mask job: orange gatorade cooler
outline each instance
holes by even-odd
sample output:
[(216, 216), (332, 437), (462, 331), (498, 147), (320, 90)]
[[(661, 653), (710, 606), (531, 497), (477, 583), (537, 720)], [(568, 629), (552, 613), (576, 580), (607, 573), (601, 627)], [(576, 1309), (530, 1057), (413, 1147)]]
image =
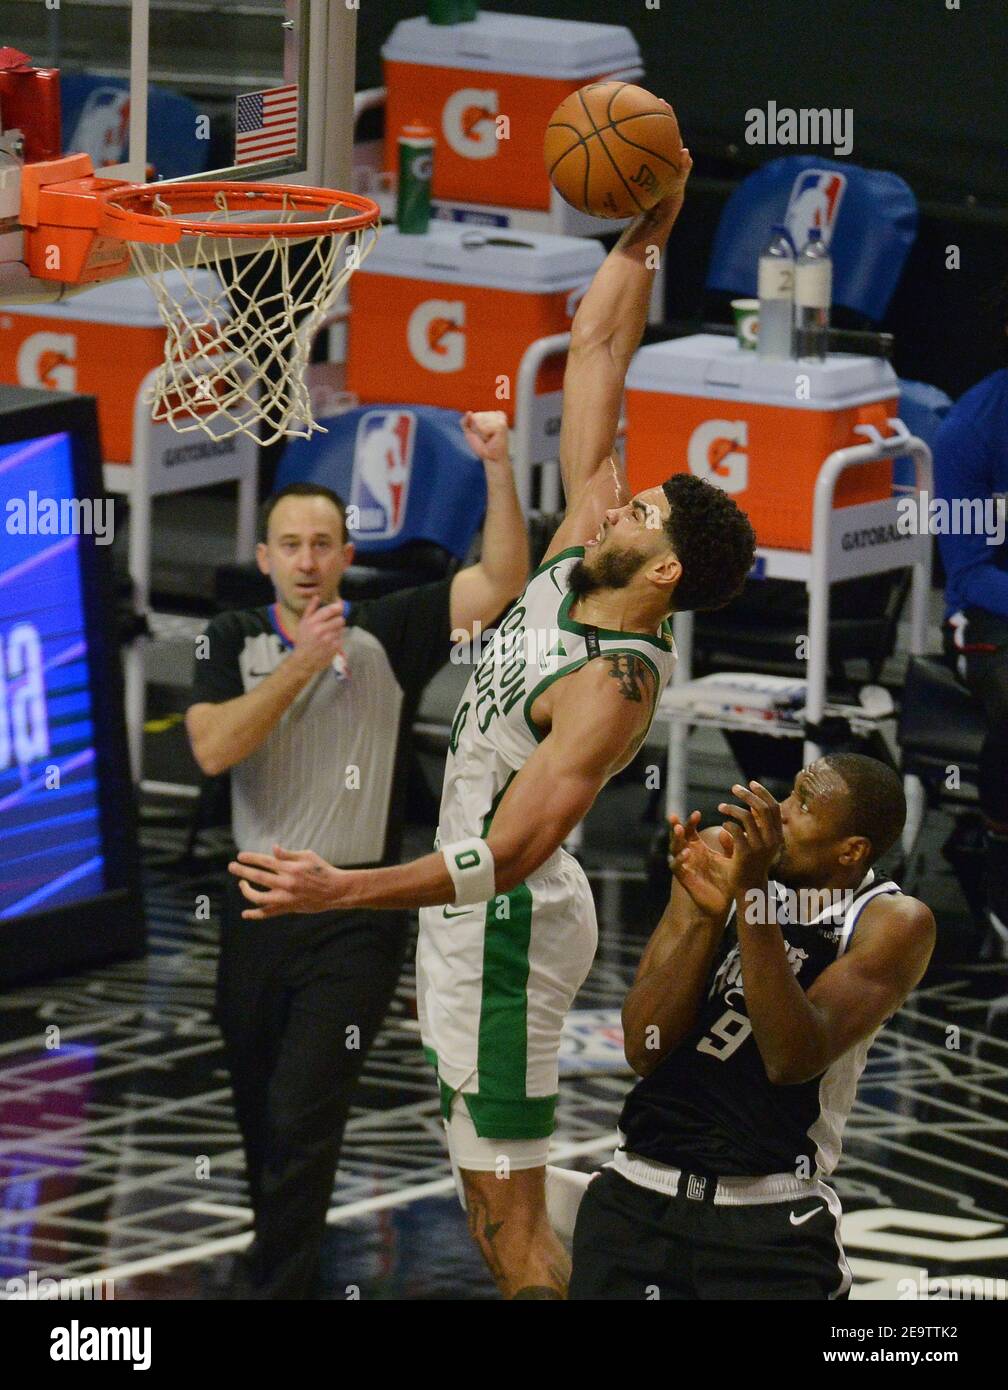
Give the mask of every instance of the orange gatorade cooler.
[(434, 198), (544, 210), (550, 207), (550, 187), (543, 161), (543, 135), (556, 105), (580, 86), (609, 76), (636, 82), (643, 74), (638, 46), (629, 29), (618, 25), (540, 18), (481, 11), (473, 22), (435, 26), (426, 17), (399, 21), (382, 50), (386, 91), (384, 168), (396, 168), (396, 138), (404, 125), (417, 120), (433, 128), (437, 143), (432, 190)]
[[(858, 424), (874, 424), (883, 436), (889, 433), (885, 420), (897, 414), (899, 384), (891, 365), (882, 359), (834, 354), (825, 360), (771, 361), (739, 348), (734, 337), (701, 334), (644, 347), (635, 355), (626, 380), (626, 455), (629, 481), (634, 490), (656, 485), (676, 472), (690, 471), (730, 493), (750, 518), (761, 546), (802, 551), (811, 549), (814, 487), (820, 466), (834, 449), (867, 443), (866, 435), (853, 432)], [(880, 461), (844, 473), (837, 484), (835, 506), (848, 506), (887, 498), (892, 492), (892, 461)]]
[[(605, 256), (602, 245), (593, 239), (509, 231), (496, 233), (449, 223), (433, 223), (426, 235), (405, 235), (389, 227), (349, 282), (350, 307), (346, 385), (363, 402), (406, 402), (467, 410), (501, 409), (513, 419), (514, 395), (521, 358), (535, 340), (569, 330), (576, 304)], [(563, 364), (559, 357), (544, 364), (537, 383), (537, 393), (557, 392), (557, 421)]]
[[(96, 396), (103, 461), (111, 463), (130, 463), (132, 456), (132, 423), (135, 396), (146, 374), (163, 360), (166, 333), (152, 292), (142, 279), (130, 278), (104, 283), (56, 304), (39, 303), (0, 308), (0, 381), (7, 384), (90, 394)], [(209, 278), (207, 271), (194, 272), (201, 281)], [(179, 281), (176, 272), (167, 281)]]

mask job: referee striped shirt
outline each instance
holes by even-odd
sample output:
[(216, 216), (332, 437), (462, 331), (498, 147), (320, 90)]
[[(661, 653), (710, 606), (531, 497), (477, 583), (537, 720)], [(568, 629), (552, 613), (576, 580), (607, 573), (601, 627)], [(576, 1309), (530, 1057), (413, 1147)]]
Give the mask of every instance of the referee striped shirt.
[[(423, 688), (450, 655), (450, 578), (373, 599), (346, 604), (345, 652), (350, 675), (343, 681), (328, 667), (316, 675), (293, 701), (259, 749), (231, 768), (233, 834), (238, 849), (270, 853), (275, 842), (292, 849), (310, 849), (339, 867), (396, 862), (400, 853), (405, 803), (408, 738)], [(267, 607), (226, 612), (212, 619), (205, 632), (207, 650), (197, 659), (191, 703), (222, 703), (252, 690), (278, 667), (294, 646), (276, 603)]]

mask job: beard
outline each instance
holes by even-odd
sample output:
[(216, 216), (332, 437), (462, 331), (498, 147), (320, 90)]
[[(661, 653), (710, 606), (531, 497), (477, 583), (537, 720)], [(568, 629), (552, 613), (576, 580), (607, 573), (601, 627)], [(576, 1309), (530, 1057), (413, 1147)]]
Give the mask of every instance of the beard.
[(600, 590), (625, 588), (649, 557), (630, 550), (611, 550), (602, 555), (589, 567), (584, 558), (578, 560), (569, 573), (567, 581), (568, 587), (576, 599), (581, 599)]
[(799, 864), (793, 864), (790, 859), (788, 848), (786, 844), (780, 855), (768, 872), (768, 877), (774, 879), (787, 888), (795, 890), (819, 888), (824, 881), (821, 870)]

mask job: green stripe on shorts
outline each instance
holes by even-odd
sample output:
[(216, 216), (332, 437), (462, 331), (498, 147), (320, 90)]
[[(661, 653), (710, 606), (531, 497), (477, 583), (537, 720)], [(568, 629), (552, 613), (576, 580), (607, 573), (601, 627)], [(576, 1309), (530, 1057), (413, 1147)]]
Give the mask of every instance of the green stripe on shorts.
[(482, 978), (483, 982), (477, 1056), (480, 1096), (488, 1100), (517, 1101), (526, 1097), (527, 1039), (527, 989), (532, 918), (532, 893), (525, 883), (489, 901), (486, 908)]

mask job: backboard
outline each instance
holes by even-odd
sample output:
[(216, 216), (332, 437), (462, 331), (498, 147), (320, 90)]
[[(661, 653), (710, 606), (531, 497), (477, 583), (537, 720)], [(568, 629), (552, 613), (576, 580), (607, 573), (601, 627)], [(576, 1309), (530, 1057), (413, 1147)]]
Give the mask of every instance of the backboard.
[(356, 9), (343, 0), (114, 0), (76, 0), (72, 5), (11, 5), (0, 30), (0, 42), (28, 55), (34, 67), (58, 69), (62, 114), (62, 154), (86, 152), (99, 172), (142, 182), (158, 179), (233, 178), (340, 186), (349, 176), (355, 66)]

